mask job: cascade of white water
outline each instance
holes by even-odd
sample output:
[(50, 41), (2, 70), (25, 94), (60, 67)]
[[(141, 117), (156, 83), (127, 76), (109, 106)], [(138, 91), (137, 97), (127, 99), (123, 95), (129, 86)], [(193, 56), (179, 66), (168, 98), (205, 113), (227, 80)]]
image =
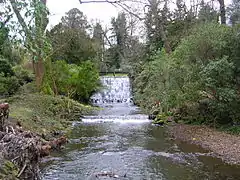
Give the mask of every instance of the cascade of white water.
[(102, 90), (91, 97), (92, 102), (96, 104), (109, 103), (131, 103), (131, 96), (130, 81), (128, 77), (112, 77), (104, 76), (100, 78), (104, 88)]
[(103, 76), (101, 79), (102, 84), (104, 87), (101, 91), (95, 94), (91, 97), (92, 102), (102, 108), (98, 113), (97, 115), (93, 116), (86, 116), (81, 120), (86, 123), (103, 122), (107, 122), (130, 123), (142, 123), (149, 122), (148, 117), (147, 115), (141, 114), (139, 108), (133, 104), (131, 94), (131, 90), (130, 81), (128, 77), (116, 77)]

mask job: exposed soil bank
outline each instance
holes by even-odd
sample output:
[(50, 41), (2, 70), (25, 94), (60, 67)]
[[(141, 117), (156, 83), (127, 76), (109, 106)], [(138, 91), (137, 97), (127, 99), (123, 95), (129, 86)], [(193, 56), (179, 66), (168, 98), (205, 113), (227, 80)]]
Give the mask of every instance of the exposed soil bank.
[(226, 162), (232, 164), (239, 164), (240, 166), (240, 136), (232, 135), (209, 128), (205, 126), (188, 125), (182, 124), (175, 124), (177, 125), (169, 126), (170, 133), (174, 138), (189, 142), (195, 144), (202, 146), (202, 147), (211, 151)]

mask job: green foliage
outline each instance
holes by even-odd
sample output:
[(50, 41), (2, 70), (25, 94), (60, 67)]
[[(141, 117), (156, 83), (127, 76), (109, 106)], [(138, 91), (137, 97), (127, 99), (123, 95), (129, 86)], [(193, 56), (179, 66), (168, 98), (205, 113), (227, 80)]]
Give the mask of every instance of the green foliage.
[(48, 69), (46, 69), (47, 72), (44, 79), (44, 84), (42, 88), (42, 91), (47, 94), (60, 94), (65, 95), (71, 98), (82, 101), (83, 102), (87, 102), (92, 94), (96, 91), (98, 90), (100, 84), (99, 83), (99, 75), (97, 70), (93, 63), (89, 61), (87, 61), (78, 66), (79, 65), (72, 64), (68, 64), (64, 61), (55, 61), (57, 62), (47, 64)]
[(147, 13), (146, 14), (145, 20), (146, 32), (148, 44), (147, 48), (148, 50), (148, 54), (153, 54), (157, 51), (163, 47), (164, 43), (163, 41), (161, 31), (162, 33), (163, 24), (165, 20), (166, 19), (162, 20), (164, 18), (163, 15), (163, 14), (160, 9), (156, 8), (156, 7), (160, 6), (161, 2), (159, 1), (156, 1), (152, 2)]
[(120, 56), (118, 50), (119, 50), (117, 46), (113, 46), (109, 48), (108, 48), (106, 52), (105, 59), (106, 70), (111, 70), (115, 71), (113, 70), (120, 68), (120, 65), (121, 61)]
[(217, 23), (218, 21), (218, 12), (212, 7), (208, 4), (205, 4), (203, 0), (201, 3), (201, 4), (198, 16), (199, 21), (206, 22), (213, 22)]
[(189, 65), (202, 65), (208, 63), (210, 59), (211, 60), (216, 58), (220, 58), (227, 54), (230, 49), (228, 46), (229, 37), (231, 37), (231, 28), (229, 27), (213, 23), (206, 23), (201, 25), (197, 25), (192, 31), (190, 35), (183, 39), (183, 40), (174, 53), (174, 57), (178, 59), (181, 61), (189, 63)]
[(179, 44), (180, 43), (182, 38), (183, 38), (188, 34), (192, 27), (194, 23), (194, 22), (186, 20), (175, 20), (175, 21), (168, 24), (167, 26), (167, 30), (170, 35), (171, 33), (171, 36), (169, 36), (169, 39), (172, 50), (176, 50), (175, 49)]
[(238, 124), (240, 121), (240, 113), (239, 109), (240, 105), (239, 94), (239, 68), (238, 64), (240, 56), (238, 52), (239, 50), (238, 31), (229, 27), (211, 23), (205, 23), (195, 27), (190, 34), (182, 40), (171, 55), (167, 55), (162, 51), (151, 57), (149, 62), (144, 65), (142, 70), (135, 79), (133, 83), (136, 102), (146, 109), (151, 109), (155, 107), (154, 103), (160, 101), (159, 112), (168, 112), (169, 109), (177, 109), (178, 113), (174, 114), (179, 118), (191, 123), (204, 123), (216, 126), (224, 124)]
[(14, 95), (12, 94), (16, 93), (20, 86), (19, 83), (18, 79), (14, 76), (8, 77), (4, 77), (4, 75), (2, 74), (0, 74), (0, 95), (8, 96), (9, 95)]
[(13, 76), (14, 75), (14, 71), (13, 71), (11, 66), (6, 59), (4, 59), (0, 57), (0, 73), (3, 74), (4, 78), (5, 77)]
[(16, 77), (18, 78), (20, 85), (23, 85), (27, 83), (32, 82), (34, 78), (34, 74), (30, 71), (26, 69), (25, 69), (20, 65), (16, 65), (18, 66), (13, 67), (13, 71), (14, 71)]
[(75, 77), (73, 80), (73, 82), (69, 82), (76, 86), (76, 94), (74, 95), (74, 99), (82, 100), (84, 101), (88, 101), (90, 97), (93, 93), (97, 91), (100, 85), (98, 72), (96, 68), (90, 61), (87, 61), (78, 68), (75, 69), (78, 70), (76, 76), (73, 73), (72, 77)]
[(206, 90), (210, 97), (210, 107), (212, 110), (213, 114), (218, 122), (221, 123), (226, 123), (230, 122), (232, 123), (236, 123), (240, 122), (239, 115), (240, 115), (239, 108), (240, 103), (238, 94), (237, 87), (234, 81), (234, 64), (228, 61), (227, 57), (224, 57), (224, 58), (210, 62), (201, 72), (201, 76)]
[(91, 59), (95, 57), (96, 53), (93, 46), (93, 43), (89, 37), (85, 34), (84, 33), (74, 29), (66, 29), (61, 32), (62, 33), (52, 35), (50, 38), (52, 42), (53, 46), (53, 54), (52, 59), (57, 60), (65, 59), (68, 63), (80, 64), (87, 59)]
[(4, 160), (4, 161), (2, 164), (0, 161), (0, 179), (5, 180), (15, 180), (19, 179), (17, 177), (19, 170), (15, 164), (10, 161)]
[[(65, 130), (71, 123), (70, 121), (74, 120), (78, 120), (81, 115), (89, 113), (94, 110), (92, 107), (81, 104), (78, 102), (70, 99), (64, 96), (57, 96), (45, 95), (37, 93), (29, 93), (28, 91), (20, 95), (16, 95), (9, 98), (7, 100), (10, 104), (11, 108), (10, 115), (13, 119), (20, 121), (24, 129), (30, 130), (39, 134), (43, 134), (45, 135), (55, 131), (61, 130)], [(24, 85), (29, 87), (29, 84)]]
[(4, 59), (0, 59), (0, 95), (9, 96), (7, 95), (12, 95), (19, 89), (20, 85), (18, 80), (16, 76), (14, 76), (15, 74), (13, 70), (12, 69), (11, 65)]
[(158, 114), (154, 120), (153, 123), (155, 124), (162, 125), (167, 123), (168, 116), (164, 114)]
[(108, 68), (112, 70), (119, 69), (120, 69), (121, 66), (125, 58), (126, 52), (127, 47), (126, 49), (128, 35), (127, 28), (127, 22), (126, 15), (124, 12), (120, 12), (122, 13), (119, 13), (117, 18), (112, 18), (111, 22), (112, 26), (112, 36), (110, 37), (114, 38), (114, 39), (116, 43), (112, 45), (111, 46), (107, 51), (107, 56), (106, 64)]
[(2, 26), (2, 22), (0, 22), (0, 56), (7, 56), (6, 51), (7, 48), (8, 50), (10, 46), (9, 45), (8, 35), (9, 33), (9, 29), (7, 28), (3, 25)]
[[(151, 61), (146, 63), (143, 70), (135, 80), (133, 83), (137, 90), (135, 93), (137, 99), (136, 103), (140, 104), (144, 101), (144, 107), (148, 109), (151, 109), (153, 105), (156, 101), (161, 101), (163, 107), (167, 109), (166, 95), (167, 97), (166, 90), (167, 86), (166, 82), (168, 78), (168, 68), (169, 68), (167, 63), (169, 59), (165, 53), (163, 52), (159, 52), (159, 53), (151, 58)], [(137, 100), (139, 99), (141, 102)]]
[(86, 18), (81, 11), (76, 8), (74, 8), (65, 14), (67, 15), (62, 18), (62, 22), (53, 27), (47, 34), (51, 42), (53, 49), (52, 60), (61, 60), (63, 59), (70, 64), (76, 64), (78, 65), (85, 61), (89, 59), (93, 59), (96, 55), (96, 50), (94, 46), (94, 42), (89, 36), (87, 33), (88, 29), (89, 31), (89, 26)]
[(220, 127), (220, 130), (225, 131), (226, 131), (231, 134), (238, 135), (240, 135), (240, 126), (238, 125), (232, 125), (234, 126), (230, 125), (226, 125), (228, 126), (224, 126)]
[(229, 9), (227, 9), (230, 21), (233, 25), (239, 24), (240, 22), (240, 1), (238, 0), (232, 0), (232, 2), (228, 8)]

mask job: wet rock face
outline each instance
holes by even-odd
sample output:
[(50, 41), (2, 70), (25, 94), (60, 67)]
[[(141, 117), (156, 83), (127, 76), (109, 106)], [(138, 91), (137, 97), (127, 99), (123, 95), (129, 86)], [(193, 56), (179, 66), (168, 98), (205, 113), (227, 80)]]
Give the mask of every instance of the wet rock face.
[(91, 102), (95, 104), (101, 104), (108, 103), (106, 104), (117, 103), (132, 103), (131, 93), (130, 88), (130, 81), (128, 77), (109, 77), (103, 76), (102, 78), (101, 76), (101, 81), (104, 86), (104, 89), (100, 92), (96, 94), (91, 97)]
[(153, 120), (156, 118), (156, 115), (150, 114), (148, 117), (148, 119)]

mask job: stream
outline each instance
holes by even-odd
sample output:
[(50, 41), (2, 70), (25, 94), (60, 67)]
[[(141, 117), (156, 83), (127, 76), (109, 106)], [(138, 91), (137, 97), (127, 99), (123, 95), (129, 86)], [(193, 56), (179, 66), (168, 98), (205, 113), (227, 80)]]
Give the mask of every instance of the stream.
[[(240, 180), (240, 167), (226, 164), (219, 159), (212, 156), (211, 153), (197, 146), (179, 141), (170, 139), (166, 127), (161, 127), (152, 125), (147, 116), (141, 113), (138, 107), (134, 106), (131, 100), (131, 89), (128, 77), (109, 77), (103, 76), (101, 80), (105, 88), (102, 92), (95, 94), (92, 98), (93, 103), (101, 107), (101, 110), (90, 116), (85, 116), (81, 122), (73, 122), (72, 130), (69, 137), (70, 141), (63, 150), (52, 155), (52, 156), (43, 160), (41, 174), (43, 180), (83, 180), (106, 179), (137, 180)], [(110, 172), (116, 174), (115, 178), (106, 176), (96, 177), (96, 173), (100, 173)]]

